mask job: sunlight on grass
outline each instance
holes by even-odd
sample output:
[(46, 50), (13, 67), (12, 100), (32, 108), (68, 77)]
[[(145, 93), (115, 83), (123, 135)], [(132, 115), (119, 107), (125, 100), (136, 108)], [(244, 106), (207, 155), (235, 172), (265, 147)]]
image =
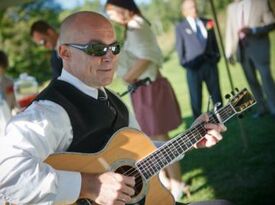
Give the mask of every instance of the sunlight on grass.
[[(274, 177), (275, 171), (270, 168), (275, 165), (274, 156), (274, 138), (275, 134), (274, 125), (274, 121), (268, 116), (261, 120), (257, 121), (251, 118), (251, 111), (248, 111), (246, 118), (241, 121), (248, 143), (248, 150), (244, 152), (244, 147), (239, 124), (237, 120), (233, 119), (228, 125), (228, 129), (222, 142), (210, 149), (196, 150), (187, 153), (180, 163), (183, 169), (183, 178), (191, 187), (192, 196), (189, 200), (184, 196), (182, 201), (186, 203), (217, 198), (224, 198), (230, 200), (239, 205), (256, 204), (274, 204), (274, 198), (272, 194), (274, 189)], [(189, 127), (192, 122), (192, 116), (186, 79), (186, 70), (179, 65), (177, 56), (174, 50), (161, 69), (161, 73), (169, 79), (175, 91), (181, 110), (183, 122), (178, 128), (168, 133), (172, 137), (183, 132)], [(230, 66), (230, 70), (233, 80), (234, 86), (240, 89), (247, 88), (250, 90), (240, 65), (236, 64), (235, 66)], [(231, 91), (231, 87), (228, 80), (228, 76), (223, 57), (219, 64), (219, 71), (221, 91), (223, 96)], [(272, 72), (273, 77), (275, 80), (275, 31), (271, 35), (272, 48), (271, 50)], [(121, 93), (125, 91), (126, 87), (120, 79), (116, 78), (110, 87), (117, 92)], [(206, 111), (208, 98), (208, 93), (204, 85), (203, 92), (203, 111)], [(129, 95), (123, 97), (123, 101), (130, 107)], [(224, 100), (224, 104), (228, 103)]]

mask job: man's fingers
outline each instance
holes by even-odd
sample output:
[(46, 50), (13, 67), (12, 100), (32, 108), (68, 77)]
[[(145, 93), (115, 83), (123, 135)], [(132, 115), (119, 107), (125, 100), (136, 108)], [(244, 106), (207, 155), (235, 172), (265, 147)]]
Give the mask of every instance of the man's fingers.
[(206, 140), (205, 145), (206, 147), (210, 147), (216, 144), (218, 140), (216, 138), (209, 134), (206, 134), (205, 136)]
[(135, 179), (134, 177), (126, 176), (125, 176), (121, 174), (117, 174), (116, 172), (115, 177), (118, 182), (122, 182), (127, 185), (133, 187), (135, 186)]
[(123, 176), (124, 180), (123, 180), (125, 184), (131, 187), (134, 187), (135, 185), (135, 177), (133, 177)]
[(204, 125), (205, 128), (209, 130), (216, 130), (218, 132), (225, 132), (227, 129), (225, 125), (223, 124), (216, 124), (208, 123)]
[(124, 203), (127, 203), (131, 201), (131, 197), (128, 195), (121, 192), (120, 192), (117, 198), (117, 201), (120, 201)]
[(121, 190), (122, 192), (130, 196), (133, 196), (135, 194), (135, 190), (132, 188), (134, 187), (130, 187), (126, 185), (124, 185)]
[(209, 121), (209, 117), (207, 113), (203, 113), (205, 114), (201, 114), (193, 123), (191, 127), (193, 127), (197, 125), (202, 122), (208, 122)]
[(125, 176), (120, 174), (116, 174), (116, 176), (115, 176), (117, 180), (121, 185), (120, 192), (122, 192), (122, 193), (127, 195), (128, 196), (133, 196), (135, 192), (134, 190), (135, 182), (135, 178), (133, 177)]

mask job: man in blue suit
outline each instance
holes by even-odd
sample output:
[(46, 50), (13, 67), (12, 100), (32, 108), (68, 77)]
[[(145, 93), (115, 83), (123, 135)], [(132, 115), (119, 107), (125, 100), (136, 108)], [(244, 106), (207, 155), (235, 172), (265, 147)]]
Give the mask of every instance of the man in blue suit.
[(183, 0), (181, 8), (183, 16), (186, 18), (176, 26), (176, 47), (181, 65), (187, 69), (187, 79), (190, 96), (193, 115), (194, 118), (198, 117), (201, 113), (202, 105), (202, 85), (205, 81), (208, 91), (212, 98), (214, 104), (222, 101), (218, 75), (217, 64), (220, 58), (217, 42), (213, 28), (214, 24), (213, 20), (197, 17), (197, 8), (195, 0)]

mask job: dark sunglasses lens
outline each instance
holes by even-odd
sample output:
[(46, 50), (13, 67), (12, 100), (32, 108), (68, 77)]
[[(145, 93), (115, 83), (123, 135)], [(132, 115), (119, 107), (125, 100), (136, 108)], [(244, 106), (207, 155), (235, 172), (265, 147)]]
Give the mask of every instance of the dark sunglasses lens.
[(90, 55), (98, 56), (102, 56), (106, 54), (107, 50), (108, 49), (104, 49), (107, 47), (103, 44), (89, 44), (87, 48), (87, 53)]
[(112, 52), (115, 56), (116, 55), (120, 52), (120, 45), (118, 43), (114, 43), (113, 45), (108, 46), (104, 44), (98, 43), (94, 44), (89, 44), (87, 48), (87, 54), (97, 56), (102, 56), (106, 54), (109, 48)]
[(116, 55), (120, 53), (120, 45), (117, 43), (113, 45), (112, 44), (111, 49), (113, 54)]

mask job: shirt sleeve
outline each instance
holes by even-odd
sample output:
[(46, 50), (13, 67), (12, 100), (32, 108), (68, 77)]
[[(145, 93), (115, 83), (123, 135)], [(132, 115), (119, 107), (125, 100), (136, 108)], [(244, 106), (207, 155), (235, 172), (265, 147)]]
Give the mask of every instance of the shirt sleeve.
[(129, 111), (129, 127), (134, 128), (140, 130), (140, 127), (135, 117), (132, 112)]
[(273, 23), (275, 22), (275, 18), (273, 13), (270, 7), (270, 5), (268, 1), (266, 0), (263, 2), (261, 2), (264, 8), (263, 9), (263, 21), (264, 25), (268, 24)]
[[(57, 152), (64, 152), (68, 147), (72, 140), (72, 130), (69, 118), (66, 112), (61, 106), (49, 101), (39, 101), (34, 103), (23, 112), (14, 117), (7, 126), (5, 136), (0, 138), (0, 198), (11, 203), (16, 204), (69, 204), (74, 202), (79, 196), (81, 184), (81, 178), (80, 173), (76, 172), (63, 171), (55, 170), (49, 165), (43, 162), (50, 154)], [(70, 181), (70, 186), (67, 185)]]

